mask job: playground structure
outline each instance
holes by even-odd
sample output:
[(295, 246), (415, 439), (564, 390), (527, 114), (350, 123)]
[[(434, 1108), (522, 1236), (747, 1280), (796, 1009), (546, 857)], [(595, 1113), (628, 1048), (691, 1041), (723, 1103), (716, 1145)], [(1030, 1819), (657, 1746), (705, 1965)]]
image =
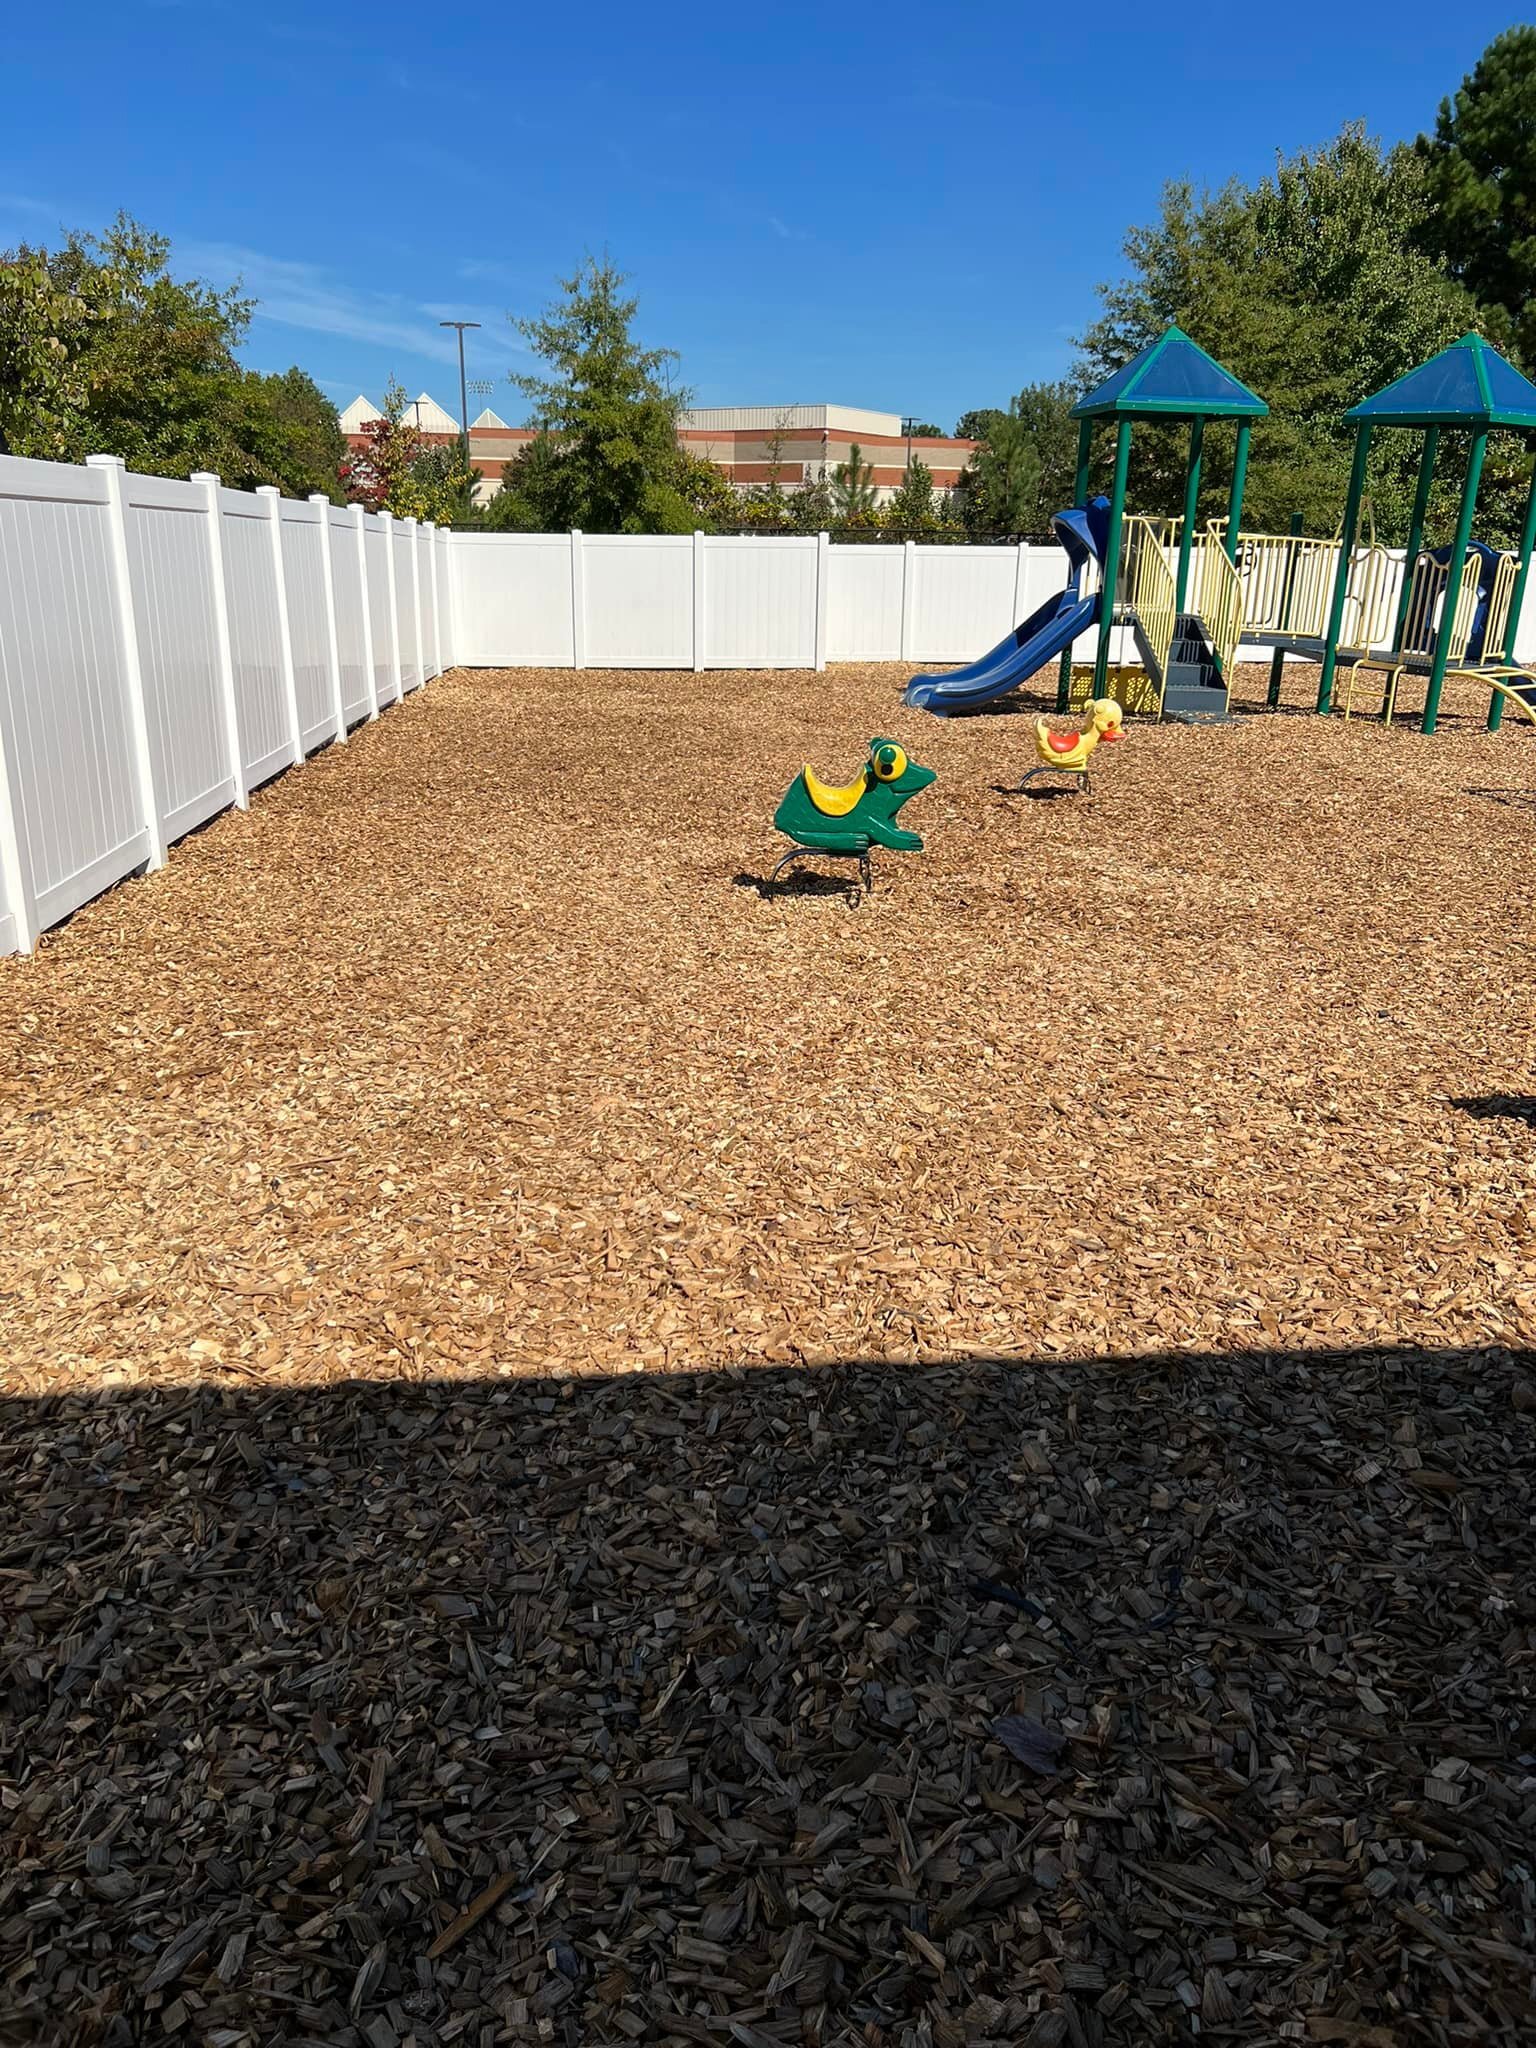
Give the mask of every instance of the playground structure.
[[(1113, 630), (1128, 626), (1155, 695), (1157, 715), (1196, 719), (1223, 718), (1243, 620), (1241, 587), (1234, 561), (1253, 421), (1268, 416), (1267, 405), (1174, 325), (1072, 408), (1079, 423), (1075, 497), (1086, 496), (1096, 425), (1115, 424), (1114, 460), (1104, 550), (1104, 586), (1113, 599), (1101, 607), (1090, 696), (1105, 695)], [(1125, 508), (1134, 429), (1137, 420), (1190, 423), (1182, 517), (1170, 523), (1127, 514)], [(1196, 519), (1207, 425), (1214, 420), (1236, 422), (1236, 443), (1223, 536), (1195, 549)], [(1057, 710), (1068, 708), (1072, 681), (1070, 660), (1064, 656), (1059, 673)]]
[[(1287, 656), (1319, 664), (1316, 710), (1352, 716), (1363, 687), (1379, 677), (1381, 721), (1391, 724), (1404, 676), (1424, 677), (1423, 732), (1435, 731), (1444, 683), (1453, 678), (1488, 686), (1490, 730), (1511, 706), (1536, 722), (1536, 665), (1521, 666), (1515, 652), (1536, 532), (1536, 467), (1533, 471), (1519, 549), (1501, 553), (1471, 537), (1489, 435), (1501, 429), (1536, 439), (1536, 388), (1481, 337), (1470, 333), (1346, 413), (1356, 437), (1346, 506), (1333, 538), (1240, 531), (1252, 423), (1268, 406), (1175, 326), (1078, 403), (1077, 510), (1056, 515), (1057, 531), (1075, 536), (1069, 589), (969, 670), (914, 678), (905, 701), (936, 711), (966, 708), (1017, 687), (1061, 651), (1056, 710), (1112, 692), (1127, 709), (1185, 721), (1223, 719), (1239, 645), (1271, 650), (1268, 702), (1278, 706)], [(1423, 437), (1418, 483), (1403, 557), (1377, 541), (1364, 500), (1368, 452), (1377, 428), (1417, 430)], [(1189, 422), (1182, 516), (1157, 519), (1125, 510), (1133, 431), (1138, 419)], [(1441, 436), (1447, 428), (1469, 434), (1469, 450), (1452, 543), (1427, 551), (1424, 530)], [(1237, 433), (1226, 515), (1196, 529), (1204, 440), (1212, 421), (1235, 421)], [(1085, 508), (1095, 426), (1113, 421), (1115, 436), (1111, 494)], [(1074, 696), (1071, 639), (1098, 625), (1094, 664)], [(1115, 632), (1130, 635), (1142, 667), (1138, 682), (1110, 664)], [(1100, 589), (1086, 589), (1096, 562)], [(1083, 557), (1081, 534), (1098, 545)]]

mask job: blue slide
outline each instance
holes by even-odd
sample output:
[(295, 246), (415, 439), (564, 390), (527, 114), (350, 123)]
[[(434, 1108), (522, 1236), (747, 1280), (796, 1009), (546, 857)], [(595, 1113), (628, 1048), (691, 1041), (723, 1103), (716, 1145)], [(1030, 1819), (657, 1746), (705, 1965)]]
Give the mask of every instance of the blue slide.
[(1100, 620), (1101, 594), (1081, 595), (1082, 573), (1090, 559), (1102, 565), (1108, 520), (1108, 500), (1099, 496), (1085, 508), (1072, 508), (1054, 515), (1051, 526), (1070, 558), (1070, 575), (1065, 591), (1050, 599), (987, 654), (967, 666), (937, 676), (916, 675), (904, 690), (904, 703), (943, 716), (978, 707), (1020, 686)]

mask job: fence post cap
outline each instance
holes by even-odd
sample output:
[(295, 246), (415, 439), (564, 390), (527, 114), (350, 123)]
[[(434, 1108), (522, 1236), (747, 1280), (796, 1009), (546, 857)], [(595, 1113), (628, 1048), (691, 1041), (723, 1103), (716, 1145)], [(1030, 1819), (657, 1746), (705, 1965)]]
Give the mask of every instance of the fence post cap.
[(268, 484), (255, 487), (255, 495), (267, 498), (281, 498), (282, 494), (277, 486)]
[(330, 505), (331, 501), (327, 493), (320, 491), (308, 493), (308, 502)]
[(85, 459), (86, 466), (98, 468), (109, 468), (126, 469), (124, 458), (114, 454), (96, 453), (88, 455)]
[(192, 473), (190, 481), (197, 483), (218, 485), (221, 480), (217, 472), (203, 470)]

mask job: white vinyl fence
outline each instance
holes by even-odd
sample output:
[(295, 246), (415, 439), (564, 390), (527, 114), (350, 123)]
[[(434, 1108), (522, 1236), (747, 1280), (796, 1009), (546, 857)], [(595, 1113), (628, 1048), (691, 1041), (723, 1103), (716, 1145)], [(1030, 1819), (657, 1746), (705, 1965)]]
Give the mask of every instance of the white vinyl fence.
[(231, 492), (208, 474), (183, 482), (128, 473), (115, 457), (93, 457), (80, 467), (0, 457), (0, 952), (30, 950), (38, 934), (124, 875), (163, 864), (170, 844), (229, 805), (245, 807), (254, 788), (442, 671), (452, 642), (446, 532), (314, 499), (287, 501), (277, 491)]
[[(826, 536), (597, 536), (571, 535), (453, 535), (448, 557), (457, 624), (456, 657), (463, 664), (496, 667), (822, 669), (828, 661), (885, 660), (944, 664), (971, 660), (997, 642), (1067, 581), (1066, 553), (1056, 545), (995, 548), (830, 544)], [(1091, 657), (1093, 634), (1078, 642), (1079, 659)]]
[[(118, 878), (163, 863), (170, 844), (229, 805), (244, 807), (253, 788), (402, 698), (448, 666), (820, 670), (830, 661), (905, 661), (917, 668), (965, 662), (988, 649), (1065, 584), (1067, 560), (1059, 546), (830, 545), (827, 537), (460, 535), (274, 492), (234, 493), (206, 474), (186, 483), (127, 473), (114, 457), (93, 457), (83, 468), (0, 457), (0, 952), (30, 950), (37, 936)], [(1521, 624), (1520, 657), (1536, 659), (1536, 603)], [(1128, 631), (1111, 645), (1116, 661), (1136, 660)], [(1076, 659), (1092, 658), (1096, 631), (1074, 644)]]

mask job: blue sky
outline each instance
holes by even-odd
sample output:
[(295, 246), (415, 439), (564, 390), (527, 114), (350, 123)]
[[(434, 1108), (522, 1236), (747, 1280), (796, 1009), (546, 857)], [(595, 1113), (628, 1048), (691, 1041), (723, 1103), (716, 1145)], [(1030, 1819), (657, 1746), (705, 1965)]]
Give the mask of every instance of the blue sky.
[(103, 224), (121, 207), (173, 239), (179, 269), (245, 285), (260, 302), (245, 358), (263, 370), (300, 363), (342, 404), (360, 389), (377, 399), (389, 373), (456, 406), (453, 340), (436, 321), (470, 317), (470, 376), (496, 380), (495, 409), (518, 420), (522, 402), (504, 379), (528, 359), (506, 315), (538, 311), (583, 253), (605, 249), (632, 275), (644, 338), (680, 350), (682, 378), (704, 405), (835, 402), (919, 413), (951, 428), (958, 413), (1063, 370), (1131, 224), (1152, 216), (1164, 180), (1261, 176), (1280, 151), (1322, 141), (1353, 117), (1388, 139), (1415, 134), (1513, 14), (1509, 7), (1339, 4), (1045, 7), (1012, 4), (713, 7), (407, 5), (306, 7), (301, 0), (77, 0), (15, 10), (5, 30), (6, 118), (0, 137), (0, 245)]

